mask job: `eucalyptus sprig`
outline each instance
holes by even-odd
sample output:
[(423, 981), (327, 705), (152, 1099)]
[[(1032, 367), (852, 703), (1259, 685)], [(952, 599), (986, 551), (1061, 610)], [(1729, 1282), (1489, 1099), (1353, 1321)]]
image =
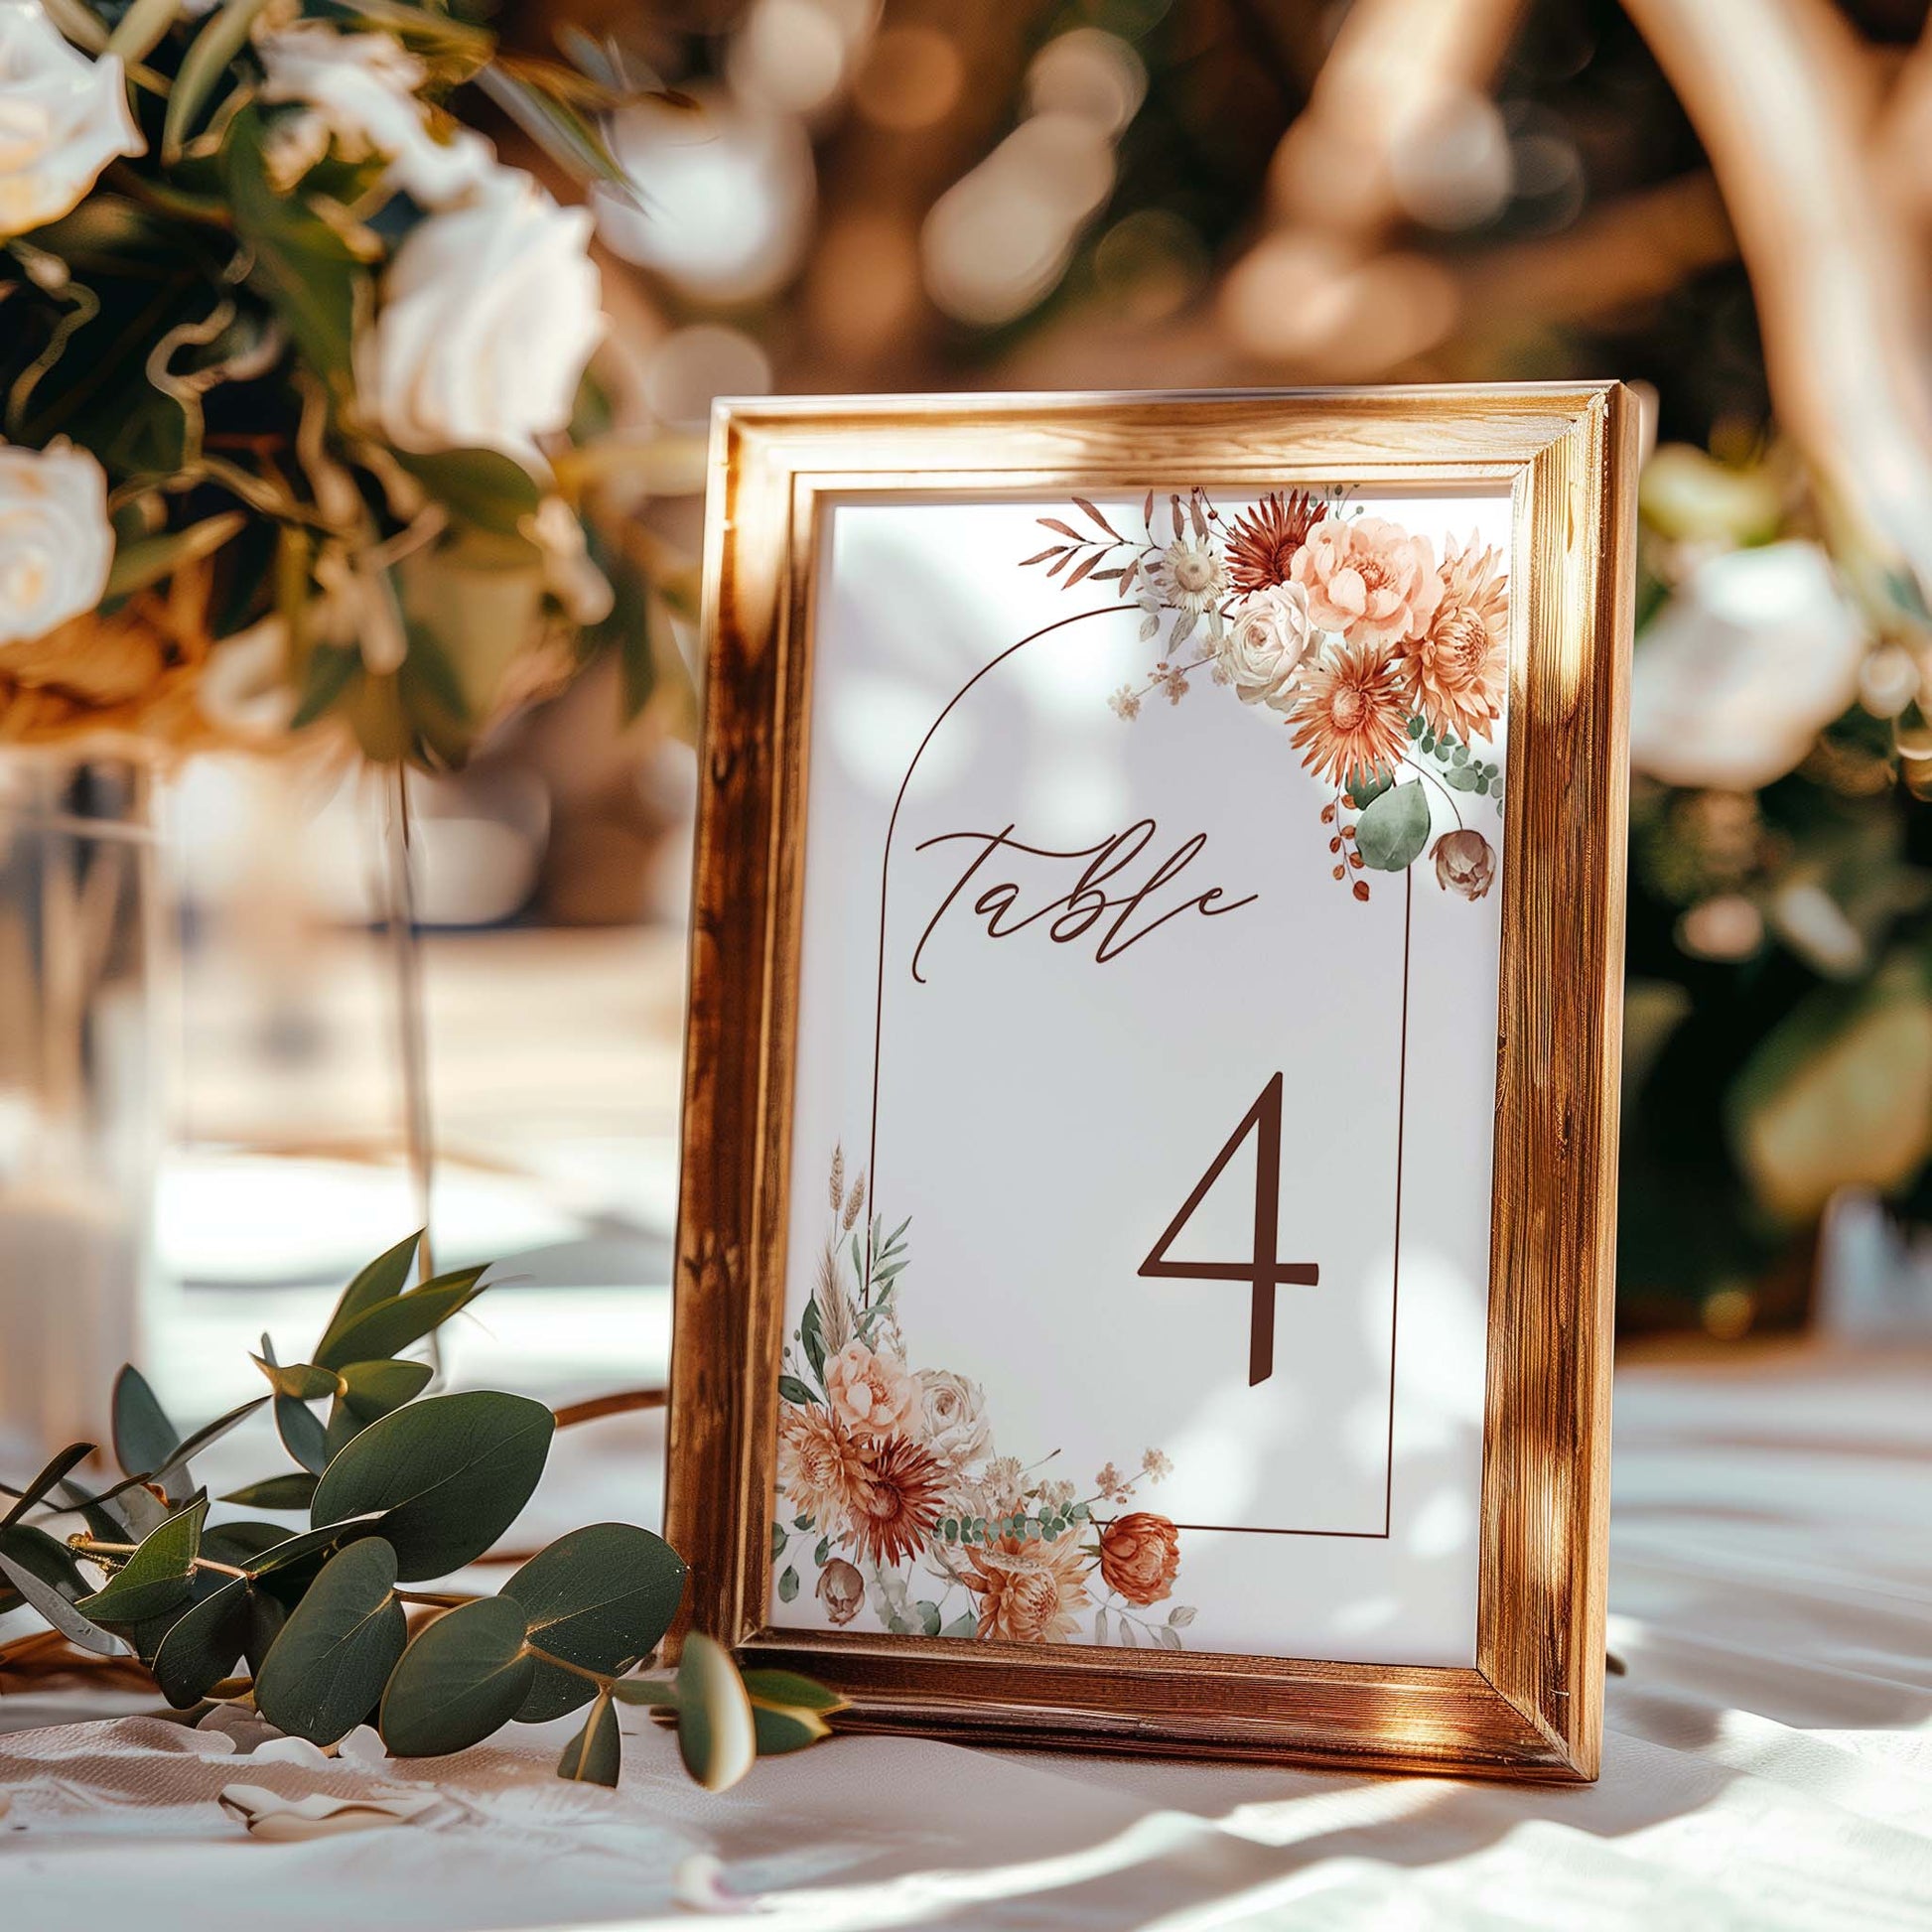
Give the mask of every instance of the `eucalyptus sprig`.
[[(640, 1526), (606, 1521), (574, 1531), (527, 1558), (494, 1596), (425, 1587), (486, 1557), (535, 1492), (558, 1422), (551, 1409), (526, 1397), (486, 1390), (428, 1395), (433, 1370), (406, 1354), (487, 1289), (483, 1269), (467, 1269), (409, 1286), (420, 1234), (371, 1261), (345, 1290), (308, 1360), (283, 1364), (266, 1335), (256, 1359), (270, 1392), (183, 1437), (138, 1369), (123, 1367), (112, 1394), (113, 1446), (122, 1479), (91, 1491), (71, 1479), (94, 1446), (70, 1445), (20, 1488), (0, 1483), (0, 1611), (31, 1607), (69, 1644), (102, 1657), (133, 1655), (175, 1709), (206, 1714), (219, 1704), (248, 1704), (273, 1726), (326, 1747), (371, 1721), (394, 1756), (443, 1755), (469, 1748), (510, 1723), (544, 1723), (584, 1710), (586, 1719), (557, 1765), (563, 1778), (615, 1786), (621, 1756), (617, 1705), (643, 1706), (674, 1726), (689, 1775), (712, 1791), (735, 1784), (759, 1754), (795, 1750), (823, 1738), (843, 1701), (823, 1686), (785, 1672), (740, 1672), (728, 1651), (704, 1635), (687, 1634), (675, 1675), (638, 1678), (680, 1609), (687, 1568), (664, 1540)], [(250, 1516), (210, 1523), (210, 1495), (192, 1475), (193, 1458), (266, 1407), (295, 1469), (268, 1474), (219, 1499), (249, 1510), (307, 1513), (303, 1530)]]

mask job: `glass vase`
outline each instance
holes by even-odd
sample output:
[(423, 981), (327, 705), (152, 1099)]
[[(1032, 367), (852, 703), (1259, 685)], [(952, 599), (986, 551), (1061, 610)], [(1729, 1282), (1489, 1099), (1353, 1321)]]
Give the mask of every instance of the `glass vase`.
[(140, 1312), (151, 1255), (155, 1177), (161, 1135), (153, 994), (157, 953), (157, 845), (150, 769), (131, 759), (0, 753), (0, 1433), (23, 1452), (78, 1439), (107, 1444), (109, 1395), (115, 1371), (137, 1353)]

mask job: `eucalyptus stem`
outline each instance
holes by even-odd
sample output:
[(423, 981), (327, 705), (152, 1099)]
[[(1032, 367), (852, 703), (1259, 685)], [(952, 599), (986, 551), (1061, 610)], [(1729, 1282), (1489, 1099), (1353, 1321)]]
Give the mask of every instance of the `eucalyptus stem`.
[[(391, 946), (404, 1093), (404, 1125), (409, 1165), (416, 1197), (416, 1217), (423, 1230), (417, 1254), (418, 1282), (433, 1279), (431, 1223), (434, 1154), (421, 950), (417, 934), (407, 765), (399, 757), (393, 764), (393, 786), (386, 814), (386, 922)], [(441, 1372), (439, 1339), (433, 1331), (427, 1339), (433, 1366)]]

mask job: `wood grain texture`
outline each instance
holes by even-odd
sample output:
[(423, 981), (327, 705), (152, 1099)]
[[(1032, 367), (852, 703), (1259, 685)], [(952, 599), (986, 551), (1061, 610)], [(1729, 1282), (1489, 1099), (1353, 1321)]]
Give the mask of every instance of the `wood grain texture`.
[[(1594, 1777), (1600, 1745), (1610, 1337), (1626, 778), (1624, 717), (1633, 593), (1636, 410), (1617, 384), (1194, 395), (817, 398), (719, 405), (714, 421), (705, 571), (707, 683), (686, 1060), (666, 1531), (692, 1567), (686, 1618), (754, 1660), (813, 1671), (856, 1698), (852, 1725), (993, 1741), (1574, 1780)], [(827, 497), (881, 491), (1040, 494), (1144, 487), (1152, 477), (1224, 487), (1301, 483), (1511, 485), (1516, 519), (1489, 1333), (1476, 1668), (1460, 1670), (778, 1631), (766, 1625), (801, 910), (815, 564)]]

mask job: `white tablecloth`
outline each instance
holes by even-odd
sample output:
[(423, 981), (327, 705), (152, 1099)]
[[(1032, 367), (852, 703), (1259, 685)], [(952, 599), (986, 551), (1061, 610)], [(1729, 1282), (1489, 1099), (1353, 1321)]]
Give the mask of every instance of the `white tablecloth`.
[[(559, 1739), (522, 1730), (464, 1758), (409, 1765), (262, 1761), (146, 1718), (19, 1731), (0, 1739), (0, 1923), (10, 1932), (137, 1922), (144, 1932), (200, 1931), (258, 1914), (278, 1928), (483, 1928), (691, 1921), (693, 1911), (761, 1927), (1300, 1927), (1833, 1928), (1932, 1927), (1932, 1359), (1792, 1354), (1624, 1370), (1617, 1386), (1611, 1645), (1628, 1670), (1610, 1681), (1603, 1778), (1594, 1788), (1557, 1791), (1482, 1783), (978, 1752), (918, 1741), (851, 1738), (759, 1767), (739, 1791), (714, 1799), (683, 1783), (662, 1735), (636, 1737), (618, 1793), (570, 1788), (545, 1776)], [(216, 1800), (237, 1781), (286, 1795), (434, 1795), (415, 1823), (305, 1844), (264, 1843)], [(75, 1708), (46, 1701), (0, 1717), (53, 1719)]]

